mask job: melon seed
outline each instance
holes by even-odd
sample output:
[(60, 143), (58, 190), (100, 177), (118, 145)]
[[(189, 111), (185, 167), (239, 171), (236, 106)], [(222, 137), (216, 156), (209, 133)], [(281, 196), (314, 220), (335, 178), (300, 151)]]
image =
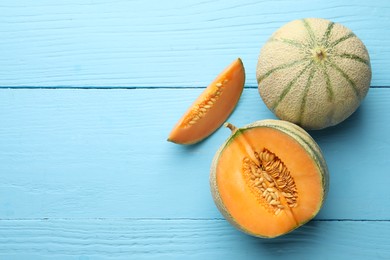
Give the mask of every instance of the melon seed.
[(209, 94), (200, 104), (193, 108), (189, 114), (183, 122), (183, 127), (188, 127), (194, 124), (205, 115), (205, 114), (215, 103), (218, 99), (222, 92), (224, 88), (223, 84), (222, 83), (218, 83), (215, 85), (219, 88), (215, 91)]
[(273, 153), (266, 149), (262, 149), (261, 153), (254, 151), (254, 156), (257, 161), (254, 161), (248, 157), (243, 158), (243, 167), (245, 175), (248, 176), (247, 180), (252, 183), (250, 186), (254, 189), (253, 193), (260, 197), (262, 197), (269, 206), (275, 209), (275, 212), (279, 211), (285, 208), (281, 203), (279, 194), (283, 196), (286, 202), (290, 208), (297, 206), (298, 195), (295, 182), (284, 163)]

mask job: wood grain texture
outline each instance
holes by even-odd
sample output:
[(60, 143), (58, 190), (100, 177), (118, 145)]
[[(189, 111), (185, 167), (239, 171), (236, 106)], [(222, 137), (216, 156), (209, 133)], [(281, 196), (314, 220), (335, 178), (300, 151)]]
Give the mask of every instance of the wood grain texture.
[(223, 220), (179, 219), (85, 219), (78, 220), (56, 219), (41, 220), (0, 220), (0, 258), (7, 259), (77, 259), (81, 260), (96, 259), (242, 259), (349, 259), (388, 259), (390, 255), (390, 222), (313, 221), (299, 229), (283, 237), (271, 240), (259, 239), (245, 235), (236, 230)]
[[(386, 114), (390, 107), (390, 76), (388, 72), (390, 56), (390, 2), (385, 0), (367, 2), (363, 0), (347, 1), (334, 0), (324, 1), (247, 0), (239, 1), (207, 0), (203, 1), (79, 0), (55, 1), (1, 0), (0, 8), (0, 259), (79, 259), (296, 259), (390, 259), (390, 237), (389, 142), (390, 119)], [(259, 119), (274, 118), (260, 99), (256, 89), (255, 68), (260, 48), (275, 30), (288, 21), (305, 17), (320, 17), (342, 23), (354, 31), (365, 43), (370, 53), (373, 72), (372, 86), (381, 88), (372, 88), (360, 109), (345, 122), (333, 128), (311, 133), (322, 149), (330, 169), (330, 191), (324, 207), (314, 221), (286, 236), (273, 240), (256, 239), (238, 232), (223, 219), (212, 201), (208, 183), (210, 162), (215, 152), (229, 134), (228, 130), (220, 129), (204, 142), (189, 148), (166, 142), (167, 134), (182, 114), (208, 83), (227, 65), (237, 57), (242, 57), (247, 73), (246, 88), (237, 108), (229, 120), (239, 127)]]
[(0, 33), (0, 86), (77, 87), (93, 86), (98, 87), (159, 87), (206, 86), (225, 66), (238, 57), (242, 58), (247, 70), (247, 86), (256, 86), (255, 68), (260, 48), (275, 30), (290, 20), (308, 17), (320, 17), (342, 23), (353, 30), (365, 43), (371, 56), (373, 72), (372, 86), (390, 86), (390, 75), (387, 70), (390, 66), (390, 21), (388, 17), (390, 2), (386, 0), (372, 1), (368, 4), (366, 0), (344, 1), (318, 1), (305, 0), (299, 1), (269, 0), (255, 1), (251, 0), (239, 1), (168, 1), (118, 1), (102, 0), (84, 1), (74, 0), (53, 2), (48, 0), (33, 1), (25, 0), (3, 0), (0, 4)]
[[(220, 129), (208, 139), (196, 146), (184, 147), (167, 142), (167, 136), (173, 126), (202, 89), (116, 89), (112, 90), (86, 89), (0, 89), (0, 218), (14, 219), (25, 218), (221, 218), (210, 196), (208, 179), (210, 163), (215, 152), (229, 134), (228, 129)], [(388, 153), (390, 146), (387, 135), (390, 131), (390, 118), (382, 113), (389, 110), (390, 89), (374, 89), (369, 93), (359, 110), (345, 122), (333, 128), (311, 133), (322, 148), (329, 166), (331, 178), (329, 196), (317, 219), (389, 220), (390, 192), (387, 185), (390, 181)], [(238, 106), (229, 121), (239, 127), (257, 120), (274, 117), (261, 101), (257, 89), (245, 89)]]

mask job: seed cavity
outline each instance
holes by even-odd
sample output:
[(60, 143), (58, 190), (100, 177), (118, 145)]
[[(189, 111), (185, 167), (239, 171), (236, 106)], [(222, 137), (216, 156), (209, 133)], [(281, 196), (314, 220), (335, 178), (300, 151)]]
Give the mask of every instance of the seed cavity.
[(258, 197), (258, 201), (268, 210), (276, 215), (280, 214), (281, 211), (286, 209), (286, 207), (293, 208), (298, 207), (298, 193), (295, 182), (286, 166), (281, 159), (277, 157), (278, 156), (265, 148), (259, 152), (254, 151), (254, 158), (257, 160), (253, 160), (249, 157), (243, 157), (243, 173), (246, 180), (249, 184), (253, 193)]
[(193, 125), (206, 115), (207, 112), (212, 108), (223, 93), (226, 86), (225, 86), (228, 81), (228, 79), (224, 79), (223, 81), (217, 82), (210, 92), (198, 105), (194, 106), (187, 116), (184, 120), (182, 124), (183, 127), (189, 127)]

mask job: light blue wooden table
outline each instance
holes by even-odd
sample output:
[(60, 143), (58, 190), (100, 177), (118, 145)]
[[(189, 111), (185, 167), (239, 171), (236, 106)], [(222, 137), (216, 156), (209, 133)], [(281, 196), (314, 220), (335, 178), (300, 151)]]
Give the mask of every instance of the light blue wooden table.
[[(305, 259), (390, 259), (390, 72), (390, 2), (357, 0), (299, 1), (264, 0), (226, 1), (145, 1), (75, 0), (57, 1), (1, 0), (0, 6), (0, 259)], [(331, 178), (329, 196), (319, 215), (310, 223), (290, 234), (274, 240), (262, 240), (242, 234), (227, 223), (215, 207), (209, 191), (209, 167), (215, 151), (229, 135), (229, 131), (222, 128), (204, 142), (191, 147), (183, 147), (166, 142), (167, 135), (181, 115), (210, 81), (235, 58), (241, 57), (247, 70), (247, 79), (242, 98), (229, 121), (239, 126), (261, 119), (274, 118), (262, 102), (256, 89), (255, 68), (260, 49), (273, 31), (288, 21), (305, 17), (320, 17), (342, 23), (353, 30), (365, 43), (370, 53), (373, 72), (372, 87), (362, 105), (346, 122), (327, 130), (310, 132), (322, 148), (329, 166)]]

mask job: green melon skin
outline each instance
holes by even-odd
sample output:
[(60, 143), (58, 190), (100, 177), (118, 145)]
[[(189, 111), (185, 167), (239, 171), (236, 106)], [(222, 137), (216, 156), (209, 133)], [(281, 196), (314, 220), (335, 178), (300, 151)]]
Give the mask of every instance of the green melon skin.
[[(303, 129), (299, 126), (288, 121), (271, 119), (266, 119), (262, 120), (259, 120), (240, 128), (233, 127), (231, 136), (220, 146), (213, 159), (210, 170), (210, 188), (213, 199), (219, 211), (230, 224), (242, 232), (255, 237), (271, 239), (276, 237), (270, 237), (263, 234), (255, 234), (247, 230), (238, 223), (231, 215), (225, 205), (219, 193), (216, 174), (219, 158), (223, 151), (234, 139), (236, 137), (243, 132), (251, 128), (264, 127), (275, 129), (280, 131), (288, 135), (293, 138), (305, 149), (316, 164), (322, 178), (322, 184), (323, 192), (322, 203), (318, 207), (317, 212), (311, 217), (313, 218), (316, 216), (322, 207), (326, 199), (329, 189), (329, 172), (326, 161), (320, 148), (313, 138)], [(280, 236), (287, 234), (306, 223), (312, 219), (308, 219), (306, 222), (300, 223), (300, 225), (289, 231), (283, 234), (277, 235)], [(225, 124), (226, 127), (229, 124)]]
[(265, 44), (261, 50), (259, 57), (256, 71), (259, 93), (265, 104), (278, 118), (295, 123), (307, 130), (321, 129), (338, 124), (346, 119), (357, 109), (369, 90), (372, 75), (369, 54), (364, 44), (351, 30), (340, 24), (320, 18), (308, 18), (289, 22), (277, 30)]

